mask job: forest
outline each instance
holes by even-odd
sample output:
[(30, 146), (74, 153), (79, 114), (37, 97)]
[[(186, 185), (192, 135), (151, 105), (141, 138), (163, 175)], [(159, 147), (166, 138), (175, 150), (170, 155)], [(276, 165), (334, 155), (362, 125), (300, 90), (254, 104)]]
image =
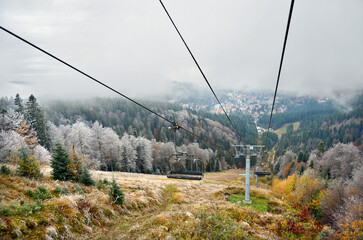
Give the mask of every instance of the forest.
[[(323, 142), (327, 148), (329, 148), (338, 143), (352, 143), (357, 146), (362, 146), (363, 142), (363, 98), (361, 95), (356, 97), (353, 101), (349, 103), (348, 110), (341, 110), (343, 109), (336, 104), (334, 112), (331, 107), (325, 108), (313, 108), (309, 110), (310, 103), (304, 109), (304, 111), (290, 112), (274, 114), (271, 126), (276, 127), (280, 127), (284, 124), (299, 121), (300, 123), (299, 128), (294, 131), (292, 124), (287, 127), (287, 132), (282, 135), (275, 147), (278, 155), (289, 149), (298, 154), (300, 151), (309, 152), (317, 148), (319, 143)], [(264, 116), (258, 123), (264, 124), (266, 123), (268, 116)]]
[[(34, 148), (40, 148), (43, 155), (41, 162), (48, 162), (55, 143), (61, 143), (69, 152), (73, 149), (77, 155), (85, 157), (90, 167), (95, 169), (162, 174), (166, 173), (168, 167), (167, 162), (168, 157), (175, 152), (174, 142), (174, 131), (168, 129), (170, 124), (144, 110), (122, 100), (101, 98), (75, 101), (51, 101), (41, 106), (32, 94), (26, 103), (17, 95), (14, 99), (1, 99), (2, 108), (1, 123), (3, 146), (1, 146), (3, 160), (10, 156), (11, 151), (28, 146), (27, 139), (32, 139)], [(199, 139), (182, 131), (177, 131), (175, 140), (176, 150), (196, 155), (203, 159), (206, 171), (214, 171), (234, 166), (235, 162), (232, 145), (237, 143), (237, 134), (229, 128), (224, 119), (219, 116), (210, 115), (200, 116), (195, 112), (184, 109), (174, 105), (165, 103), (147, 102), (151, 109), (176, 122), (194, 134), (201, 137)], [(257, 134), (255, 127), (251, 127), (252, 117), (239, 118), (237, 126), (243, 137), (248, 135), (251, 142), (256, 142)], [(213, 145), (219, 145), (218, 149)]]

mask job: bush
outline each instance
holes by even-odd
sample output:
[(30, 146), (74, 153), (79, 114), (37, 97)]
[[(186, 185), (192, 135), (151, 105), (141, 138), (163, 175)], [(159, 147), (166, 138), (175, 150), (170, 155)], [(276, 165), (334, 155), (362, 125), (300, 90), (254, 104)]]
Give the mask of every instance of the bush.
[(38, 185), (37, 190), (33, 191), (29, 189), (26, 193), (29, 197), (35, 200), (44, 200), (49, 199), (53, 197), (50, 191), (48, 190), (43, 186), (39, 186)]
[(55, 195), (58, 197), (61, 195), (62, 189), (58, 186), (57, 185), (54, 191)]
[(91, 176), (91, 174), (87, 168), (85, 167), (83, 167), (81, 173), (79, 182), (87, 186), (93, 186), (95, 183)]
[(83, 195), (84, 193), (84, 192), (80, 186), (76, 183), (75, 182), (74, 187), (77, 193)]
[(105, 185), (102, 180), (98, 180), (96, 184), (97, 189), (100, 190), (105, 187)]
[(20, 176), (22, 176), (30, 178), (37, 178), (41, 176), (40, 171), (40, 164), (37, 160), (35, 156), (31, 154), (29, 149), (25, 148), (21, 148), (18, 153), (15, 160), (18, 164), (18, 172)]
[(0, 174), (5, 175), (10, 175), (11, 173), (10, 169), (5, 165), (2, 165), (0, 169)]
[(125, 196), (123, 192), (117, 184), (115, 179), (113, 177), (113, 180), (110, 187), (109, 191), (109, 195), (112, 202), (115, 203), (122, 205), (124, 202), (124, 200)]
[(10, 216), (11, 214), (11, 212), (9, 208), (4, 206), (0, 206), (0, 215), (5, 216)]
[(58, 197), (62, 195), (69, 195), (70, 193), (70, 192), (67, 186), (65, 186), (62, 188), (58, 186), (57, 186), (54, 191), (55, 195)]

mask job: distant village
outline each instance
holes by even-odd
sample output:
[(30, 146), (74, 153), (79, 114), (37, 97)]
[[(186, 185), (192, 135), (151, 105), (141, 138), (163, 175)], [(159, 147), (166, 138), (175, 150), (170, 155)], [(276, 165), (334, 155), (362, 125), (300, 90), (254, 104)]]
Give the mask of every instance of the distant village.
[[(266, 114), (270, 114), (273, 97), (272, 95), (265, 95), (260, 93), (244, 92), (228, 92), (221, 97), (221, 102), (227, 113), (240, 113), (253, 115), (256, 122), (261, 116)], [(215, 102), (207, 103), (201, 103), (195, 102), (191, 100), (184, 100), (179, 102), (183, 108), (193, 109), (198, 111), (200, 110), (205, 111), (210, 113), (223, 114), (223, 110), (219, 104), (215, 104)], [(302, 97), (301, 98), (291, 97), (281, 97), (276, 100), (274, 113), (281, 113), (285, 112), (290, 104), (299, 103), (304, 102), (306, 98)], [(314, 100), (321, 103), (325, 103), (328, 99), (327, 98), (321, 99), (317, 98), (312, 100)]]

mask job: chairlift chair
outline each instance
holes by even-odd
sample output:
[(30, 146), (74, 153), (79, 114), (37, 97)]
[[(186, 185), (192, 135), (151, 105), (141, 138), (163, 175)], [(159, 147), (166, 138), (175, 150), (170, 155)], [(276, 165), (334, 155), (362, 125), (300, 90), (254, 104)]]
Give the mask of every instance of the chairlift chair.
[[(168, 160), (170, 172), (167, 175), (168, 178), (182, 179), (191, 180), (202, 180), (204, 175), (203, 172), (203, 160), (199, 157), (195, 155), (184, 153), (179, 153), (173, 154), (170, 156)], [(201, 161), (201, 168), (199, 171), (198, 163), (199, 165)], [(189, 168), (188, 170), (187, 162), (189, 162)]]

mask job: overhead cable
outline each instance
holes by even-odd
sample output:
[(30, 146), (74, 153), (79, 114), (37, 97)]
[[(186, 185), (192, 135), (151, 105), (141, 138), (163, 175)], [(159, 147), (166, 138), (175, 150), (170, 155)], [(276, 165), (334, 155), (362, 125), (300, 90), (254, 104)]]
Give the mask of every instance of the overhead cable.
[(232, 122), (230, 118), (222, 105), (215, 92), (209, 82), (207, 78), (201, 68), (199, 64), (193, 54), (185, 41), (177, 27), (170, 15), (165, 6), (161, 0), (159, 0), (159, 1), (167, 15), (174, 27), (178, 34), (188, 51), (195, 63), (203, 77), (208, 86), (212, 92), (217, 101), (221, 107), (225, 115), (232, 126), (235, 130), (239, 137), (241, 138), (241, 137), (237, 129)]
[(285, 51), (286, 46), (287, 42), (290, 25), (291, 20), (293, 11), (294, 4), (294, 0), (291, 1), (291, 2), (289, 14), (287, 24), (284, 41), (280, 62), (277, 79), (274, 95), (273, 102), (271, 110), (271, 112), (269, 120), (268, 129), (266, 139), (266, 144), (267, 144), (269, 132), (270, 130), (271, 122), (276, 99), (277, 93), (280, 77), (282, 67)]
[[(52, 54), (45, 50), (39, 47), (25, 39), (5, 28), (1, 26), (0, 25), (0, 29), (15, 37), (33, 47), (49, 56), (58, 61), (78, 72), (99, 84), (118, 94), (137, 105), (154, 114), (160, 118), (174, 125), (176, 123), (172, 121), (159, 114), (145, 106), (141, 104), (127, 96), (118, 91), (97, 79), (82, 71), (61, 59)], [(179, 126), (179, 128), (183, 130), (189, 134), (210, 144), (214, 146), (219, 147), (218, 146), (212, 143), (189, 131), (183, 127)]]

